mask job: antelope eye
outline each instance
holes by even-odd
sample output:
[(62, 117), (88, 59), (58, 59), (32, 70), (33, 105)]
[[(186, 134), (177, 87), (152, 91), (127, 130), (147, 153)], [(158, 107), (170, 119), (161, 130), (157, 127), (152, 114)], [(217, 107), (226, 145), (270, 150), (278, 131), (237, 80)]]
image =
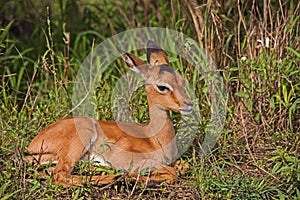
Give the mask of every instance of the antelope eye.
[(165, 93), (169, 91), (171, 91), (169, 90), (171, 89), (166, 86), (161, 85), (157, 85), (157, 87), (159, 91), (160, 92)]

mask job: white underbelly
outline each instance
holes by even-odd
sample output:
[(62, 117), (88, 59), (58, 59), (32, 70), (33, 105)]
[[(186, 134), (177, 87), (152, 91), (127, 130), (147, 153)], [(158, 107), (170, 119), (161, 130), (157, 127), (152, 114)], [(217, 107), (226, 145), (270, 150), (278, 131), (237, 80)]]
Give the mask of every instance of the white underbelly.
[(93, 164), (100, 166), (106, 166), (104, 167), (109, 166), (111, 165), (106, 161), (102, 155), (95, 155), (93, 154), (89, 156), (89, 160), (93, 162)]

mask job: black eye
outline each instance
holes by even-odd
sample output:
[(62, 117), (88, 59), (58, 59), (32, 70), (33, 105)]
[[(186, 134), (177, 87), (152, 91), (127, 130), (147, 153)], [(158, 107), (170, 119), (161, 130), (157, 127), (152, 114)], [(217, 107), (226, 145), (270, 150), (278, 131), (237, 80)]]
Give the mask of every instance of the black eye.
[(171, 90), (167, 87), (162, 85), (157, 85), (157, 87), (159, 91), (164, 93), (169, 91)]

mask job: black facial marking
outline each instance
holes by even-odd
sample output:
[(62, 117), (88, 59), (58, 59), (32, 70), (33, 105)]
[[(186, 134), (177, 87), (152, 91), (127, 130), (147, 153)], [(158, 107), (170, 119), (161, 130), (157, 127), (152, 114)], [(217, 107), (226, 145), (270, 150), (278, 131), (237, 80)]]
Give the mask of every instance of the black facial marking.
[(172, 67), (171, 67), (167, 65), (161, 65), (160, 67), (159, 74), (163, 74), (165, 71), (171, 73), (173, 75), (175, 75), (175, 72)]

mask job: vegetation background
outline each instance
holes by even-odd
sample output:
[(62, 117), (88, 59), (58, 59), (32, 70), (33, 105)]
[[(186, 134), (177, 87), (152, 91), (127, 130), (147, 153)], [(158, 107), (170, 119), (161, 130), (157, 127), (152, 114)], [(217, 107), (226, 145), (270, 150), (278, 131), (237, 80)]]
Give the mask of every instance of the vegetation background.
[[(0, 0), (0, 7), (0, 187), (0, 199), (7, 199), (147, 199), (277, 199), (300, 199), (300, 66), (300, 39), (299, 32), (300, 4), (298, 0), (231, 0), (227, 1), (165, 0), (48, 0), (44, 1), (24, 0)], [(63, 117), (70, 116), (72, 85), (81, 62), (92, 48), (92, 44), (96, 44), (117, 33), (134, 28), (149, 26), (165, 27), (179, 31), (199, 41), (200, 45), (209, 52), (215, 61), (222, 75), (226, 91), (227, 115), (225, 126), (222, 134), (212, 154), (200, 159), (197, 154), (205, 130), (201, 127), (192, 146), (182, 158), (190, 163), (189, 171), (180, 177), (179, 181), (173, 186), (163, 185), (151, 188), (129, 183), (124, 179), (108, 186), (77, 186), (65, 188), (49, 184), (39, 178), (35, 168), (24, 161), (24, 153), (28, 144), (38, 132), (51, 123)], [(109, 101), (113, 81), (107, 75), (99, 89), (99, 119), (112, 119)], [(205, 91), (205, 83), (200, 83), (194, 87), (197, 94), (203, 98), (202, 116), (209, 116), (209, 99)], [(139, 121), (147, 121), (145, 100), (138, 98), (136, 112)], [(119, 70), (121, 63), (114, 63), (110, 73), (118, 77), (122, 76)], [(187, 76), (193, 73), (193, 68), (180, 72)], [(77, 173), (84, 173), (84, 165), (76, 168)]]

